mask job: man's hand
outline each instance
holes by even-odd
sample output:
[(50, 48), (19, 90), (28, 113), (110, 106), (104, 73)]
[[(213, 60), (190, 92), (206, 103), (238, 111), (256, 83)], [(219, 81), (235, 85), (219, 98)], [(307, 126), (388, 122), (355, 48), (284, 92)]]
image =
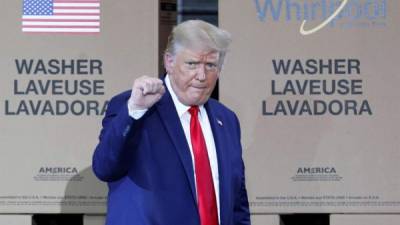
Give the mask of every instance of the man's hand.
[(134, 82), (132, 89), (131, 95), (129, 101), (130, 108), (134, 110), (138, 110), (147, 109), (159, 101), (165, 92), (165, 88), (161, 79), (147, 76), (143, 76), (138, 78)]

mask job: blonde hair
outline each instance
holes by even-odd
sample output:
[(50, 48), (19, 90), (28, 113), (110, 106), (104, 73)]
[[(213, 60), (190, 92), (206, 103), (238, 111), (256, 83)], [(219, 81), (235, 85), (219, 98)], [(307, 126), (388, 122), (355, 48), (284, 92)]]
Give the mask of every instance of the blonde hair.
[(224, 61), (225, 56), (229, 46), (231, 42), (231, 37), (230, 33), (202, 20), (190, 20), (183, 22), (176, 26), (174, 28), (169, 36), (167, 46), (164, 54), (170, 54), (175, 56), (177, 52), (183, 48), (195, 49), (197, 48), (201, 49), (205, 49), (218, 52), (219, 54), (219, 67), (221, 68)]

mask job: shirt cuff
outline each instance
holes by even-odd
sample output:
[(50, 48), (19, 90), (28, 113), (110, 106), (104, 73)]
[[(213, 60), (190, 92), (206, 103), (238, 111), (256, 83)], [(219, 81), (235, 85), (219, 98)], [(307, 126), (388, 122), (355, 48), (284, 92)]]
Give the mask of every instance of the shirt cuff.
[(140, 119), (147, 111), (149, 109), (132, 109), (131, 105), (129, 104), (129, 100), (127, 103), (128, 108), (128, 112), (129, 116), (136, 120)]

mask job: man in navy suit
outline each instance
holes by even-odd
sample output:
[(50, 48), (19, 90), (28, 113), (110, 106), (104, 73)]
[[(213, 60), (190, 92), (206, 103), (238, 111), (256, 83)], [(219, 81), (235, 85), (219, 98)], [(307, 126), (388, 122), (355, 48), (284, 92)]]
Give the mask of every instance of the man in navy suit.
[(226, 52), (231, 41), (229, 33), (201, 20), (192, 20), (180, 24), (173, 29), (164, 57), (164, 63), (167, 73), (163, 81), (157, 78), (144, 76), (136, 79), (131, 90), (115, 96), (110, 102), (104, 119), (99, 142), (93, 155), (93, 170), (99, 179), (109, 183), (107, 225), (250, 225), (250, 219), (243, 164), (239, 122), (235, 114), (225, 106), (210, 97), (220, 73)]

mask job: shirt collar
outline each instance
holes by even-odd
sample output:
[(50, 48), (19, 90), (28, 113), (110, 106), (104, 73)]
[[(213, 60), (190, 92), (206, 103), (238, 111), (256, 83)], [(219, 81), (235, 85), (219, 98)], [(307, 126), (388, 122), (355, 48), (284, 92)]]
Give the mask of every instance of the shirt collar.
[[(166, 86), (171, 95), (172, 99), (177, 111), (179, 118), (180, 118), (189, 110), (190, 106), (187, 106), (180, 102), (178, 98), (171, 85), (171, 84), (168, 73), (165, 78), (165, 80)], [(199, 107), (200, 117), (205, 111), (204, 105), (200, 105)]]

